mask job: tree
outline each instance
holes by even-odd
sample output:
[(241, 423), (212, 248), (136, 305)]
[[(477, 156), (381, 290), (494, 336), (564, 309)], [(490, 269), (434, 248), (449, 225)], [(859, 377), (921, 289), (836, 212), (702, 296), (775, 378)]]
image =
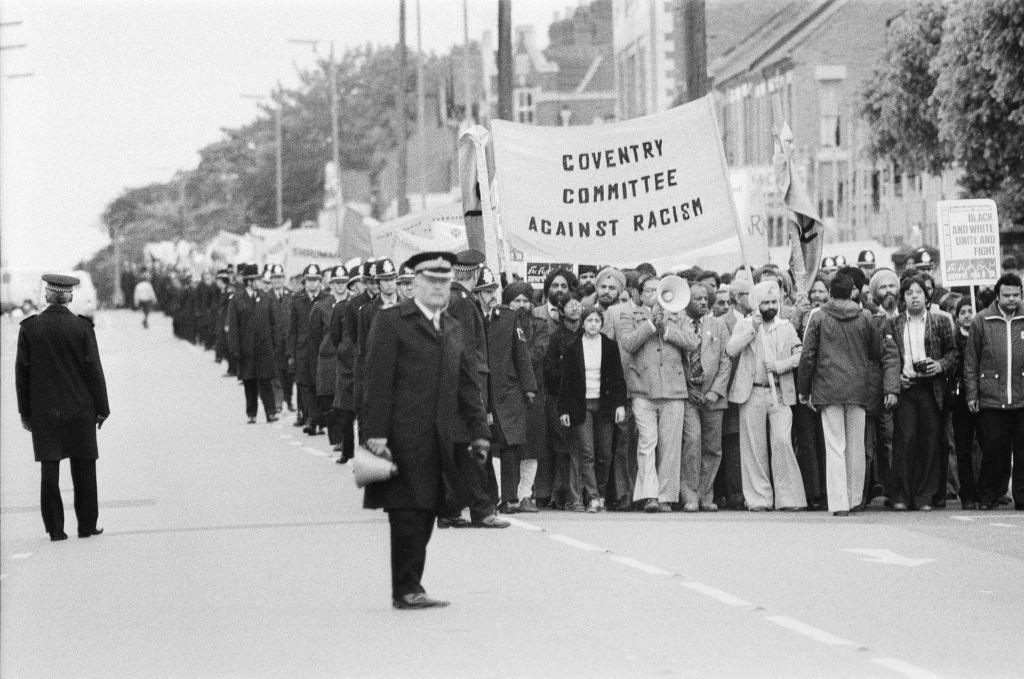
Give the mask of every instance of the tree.
[(926, 171), (937, 175), (947, 168), (952, 158), (947, 145), (939, 138), (938, 117), (930, 98), (936, 84), (936, 76), (931, 70), (931, 62), (939, 51), (948, 4), (942, 0), (925, 0), (912, 6), (890, 23), (882, 62), (874, 71), (864, 90), (862, 114), (869, 124), (871, 154), (891, 159), (899, 165), (915, 172)]
[(862, 113), (871, 126), (871, 149), (874, 156), (888, 158), (909, 169), (937, 174), (954, 165), (963, 171), (960, 180), (964, 197), (991, 197), (997, 201), (1002, 219), (1024, 226), (1024, 131), (1024, 3), (999, 0), (961, 0), (951, 3), (940, 0), (919, 0), (889, 25), (886, 50), (881, 62), (864, 89)]

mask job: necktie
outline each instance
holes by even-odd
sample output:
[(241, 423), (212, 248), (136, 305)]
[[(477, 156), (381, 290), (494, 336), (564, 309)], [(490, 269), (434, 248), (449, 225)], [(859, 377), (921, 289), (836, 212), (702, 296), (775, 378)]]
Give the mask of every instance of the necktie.
[(432, 321), (434, 326), (436, 330), (440, 332), (441, 328), (440, 312), (433, 314)]

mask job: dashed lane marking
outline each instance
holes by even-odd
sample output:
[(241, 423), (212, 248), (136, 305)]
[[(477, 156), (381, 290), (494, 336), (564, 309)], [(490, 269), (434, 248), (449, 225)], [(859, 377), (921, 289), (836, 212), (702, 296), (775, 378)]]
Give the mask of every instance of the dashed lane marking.
[(301, 447), (303, 444), (299, 441), (290, 441), (289, 444), (290, 445), (297, 447)]
[(292, 438), (290, 434), (280, 434), (280, 439), (285, 440), (291, 439)]
[(513, 525), (522, 529), (532, 531), (543, 531), (544, 529), (540, 527), (522, 520), (517, 519), (508, 517), (507, 520)]
[(842, 638), (792, 618), (785, 616), (766, 616), (765, 619), (787, 629), (829, 646), (858, 646), (853, 642)]
[(998, 522), (992, 522), (987, 525), (998, 527), (1018, 528), (1019, 526), (1015, 524), (1004, 523)]
[(735, 607), (748, 606), (754, 606), (750, 602), (723, 591), (698, 582), (684, 582), (683, 586), (712, 598), (726, 605)]
[(886, 657), (871, 658), (873, 663), (880, 665), (911, 679), (941, 679), (940, 675), (902, 660), (896, 658)]
[(613, 555), (609, 557), (611, 560), (652, 575), (667, 577), (674, 575), (670, 572), (658, 567), (647, 564), (628, 556), (620, 555)]
[(32, 553), (16, 553), (11, 556), (12, 559), (26, 559), (32, 556)]
[(600, 547), (576, 540), (567, 536), (556, 534), (548, 534), (548, 537), (551, 539), (584, 551), (597, 552), (604, 552), (609, 551), (604, 548)]
[(975, 517), (956, 515), (958, 516), (950, 516), (949, 519), (956, 520), (966, 522), (972, 522), (977, 521)]

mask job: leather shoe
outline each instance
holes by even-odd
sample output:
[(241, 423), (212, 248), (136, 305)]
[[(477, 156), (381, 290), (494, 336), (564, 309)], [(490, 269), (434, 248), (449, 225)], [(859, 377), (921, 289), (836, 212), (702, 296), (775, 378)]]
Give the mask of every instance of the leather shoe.
[(713, 502), (709, 503), (699, 503), (699, 511), (710, 512), (716, 512), (720, 509), (717, 504)]
[(51, 541), (60, 541), (67, 540), (68, 536), (65, 532), (61, 531), (56, 531), (48, 533)]
[(272, 415), (267, 417), (267, 423), (273, 423), (278, 421), (279, 417), (276, 415)]
[(412, 594), (406, 594), (399, 598), (393, 600), (393, 607), (400, 610), (419, 609), (438, 607), (445, 607), (449, 605), (449, 601), (435, 600), (427, 597), (425, 593), (416, 593)]
[(850, 511), (844, 510), (840, 510), (838, 511), (832, 512), (833, 516), (840, 517), (846, 517), (850, 516)]
[(438, 516), (436, 522), (437, 528), (441, 529), (454, 528), (465, 528), (470, 526), (470, 522), (462, 517), (461, 516), (447, 517), (442, 517)]
[(978, 502), (968, 501), (962, 504), (962, 510), (978, 510)]
[(81, 531), (78, 532), (78, 538), (87, 538), (93, 536), (98, 536), (104, 532), (104, 528), (95, 528), (90, 531), (85, 532)]
[(695, 502), (688, 502), (683, 504), (682, 510), (683, 512), (692, 513), (698, 512), (700, 508), (699, 503)]
[(249, 417), (248, 418), (248, 424), (255, 424), (256, 420), (256, 418), (255, 416), (251, 416)]
[(902, 502), (897, 501), (892, 503), (892, 509), (895, 511), (907, 511), (907, 505)]
[(478, 521), (473, 521), (471, 525), (478, 528), (506, 528), (510, 526), (510, 522), (499, 518), (495, 513)]
[(924, 511), (929, 512), (933, 510), (933, 506), (926, 504), (922, 505), (917, 509), (920, 511)]
[(520, 502), (520, 511), (526, 513), (536, 513), (539, 511), (536, 502), (531, 498), (526, 498)]

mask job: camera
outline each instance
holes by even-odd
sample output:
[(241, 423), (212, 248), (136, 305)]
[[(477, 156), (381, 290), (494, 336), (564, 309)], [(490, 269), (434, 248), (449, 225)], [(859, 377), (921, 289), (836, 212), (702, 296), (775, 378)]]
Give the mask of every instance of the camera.
[(915, 372), (919, 374), (925, 374), (927, 370), (930, 363), (927, 359), (913, 361), (912, 365)]

